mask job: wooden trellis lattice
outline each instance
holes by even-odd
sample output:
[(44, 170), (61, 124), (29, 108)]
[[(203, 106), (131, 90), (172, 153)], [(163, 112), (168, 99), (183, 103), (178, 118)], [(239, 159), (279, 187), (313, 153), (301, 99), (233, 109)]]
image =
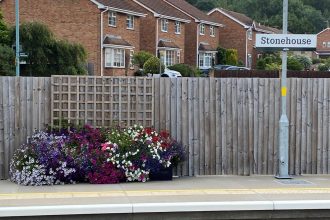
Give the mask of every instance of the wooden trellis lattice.
[(51, 118), (53, 127), (63, 126), (67, 123), (78, 125), (88, 124), (97, 127), (108, 127), (116, 125), (120, 125), (131, 126), (135, 124), (149, 126), (153, 126), (153, 97), (153, 78), (104, 77), (78, 76), (53, 76), (51, 81), (52, 85), (52, 108)]

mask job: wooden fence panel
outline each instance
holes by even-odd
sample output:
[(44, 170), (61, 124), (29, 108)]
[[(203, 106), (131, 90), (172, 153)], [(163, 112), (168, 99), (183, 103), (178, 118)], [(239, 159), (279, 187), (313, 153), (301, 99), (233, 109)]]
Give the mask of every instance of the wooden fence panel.
[(22, 144), (26, 143), (27, 139), (32, 135), (35, 130), (47, 128), (50, 124), (50, 91), (51, 89), (50, 78), (37, 78), (15, 77), (0, 77), (0, 179), (4, 179), (8, 178), (9, 164), (15, 150)]

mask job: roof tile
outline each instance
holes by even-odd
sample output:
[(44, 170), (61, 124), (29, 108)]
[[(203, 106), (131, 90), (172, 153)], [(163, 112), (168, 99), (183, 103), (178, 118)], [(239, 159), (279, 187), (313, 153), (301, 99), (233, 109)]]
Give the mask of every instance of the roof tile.
[(106, 6), (107, 6), (124, 10), (140, 13), (145, 13), (144, 9), (136, 3), (131, 0), (98, 0), (98, 2)]

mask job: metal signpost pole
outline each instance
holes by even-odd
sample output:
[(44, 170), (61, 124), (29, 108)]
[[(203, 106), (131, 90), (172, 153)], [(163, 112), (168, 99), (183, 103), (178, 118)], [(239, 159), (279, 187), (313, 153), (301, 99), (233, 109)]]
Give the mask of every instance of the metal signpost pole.
[[(281, 88), (282, 104), (281, 117), (279, 123), (280, 128), (279, 135), (279, 170), (277, 178), (282, 179), (289, 179), (290, 177), (288, 171), (289, 170), (288, 165), (288, 157), (289, 129), (289, 123), (288, 118), (286, 114), (286, 106), (287, 84), (287, 53), (288, 49), (284, 49), (282, 53), (282, 67)], [(283, 0), (283, 34), (287, 34), (288, 24), (288, 0)]]
[(19, 0), (15, 0), (15, 6), (16, 22), (16, 63), (16, 76), (20, 76), (20, 53), (19, 36), (20, 36), (19, 31)]

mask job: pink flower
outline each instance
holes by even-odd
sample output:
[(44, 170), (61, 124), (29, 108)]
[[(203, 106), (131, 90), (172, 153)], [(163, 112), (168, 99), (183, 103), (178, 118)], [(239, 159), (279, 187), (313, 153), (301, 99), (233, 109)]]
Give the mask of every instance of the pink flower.
[(110, 146), (110, 144), (108, 143), (103, 143), (105, 144), (101, 144), (102, 150), (102, 151), (106, 151), (108, 149), (106, 148)]

